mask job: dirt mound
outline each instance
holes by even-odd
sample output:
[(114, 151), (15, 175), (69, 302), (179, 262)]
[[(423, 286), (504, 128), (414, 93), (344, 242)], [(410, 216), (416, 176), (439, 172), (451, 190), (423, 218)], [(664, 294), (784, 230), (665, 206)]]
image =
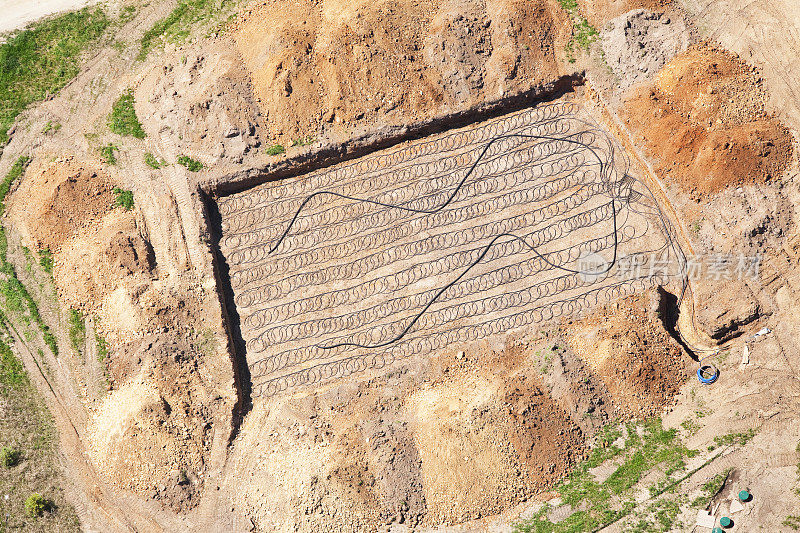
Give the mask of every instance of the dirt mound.
[(678, 53), (687, 49), (690, 43), (690, 35), (685, 22), (682, 18), (640, 9), (625, 14), (610, 21), (607, 28), (602, 34), (602, 46), (607, 63), (619, 79), (620, 87), (625, 88), (650, 78)]
[(631, 296), (600, 308), (587, 317), (572, 324), (568, 341), (573, 349), (604, 382), (611, 394), (615, 415), (624, 418), (643, 418), (658, 415), (664, 406), (670, 403), (679, 391), (687, 376), (686, 367), (689, 358), (681, 352), (681, 348), (665, 329), (660, 315), (665, 313), (663, 299), (655, 292)]
[[(543, 490), (559, 479), (583, 452), (588, 419), (571, 394), (556, 401), (542, 379), (535, 351), (512, 344), (509, 349), (493, 352), (475, 345), (473, 353), (447, 353), (433, 359), (420, 359), (385, 376), (358, 383), (343, 384), (304, 397), (279, 399), (258, 405), (245, 423), (232, 470), (243, 469), (241, 475), (235, 474), (238, 495), (263, 530), (331, 531), (340, 526), (349, 531), (371, 531), (394, 522), (414, 526), (461, 522), (497, 513)], [(250, 457), (252, 444), (266, 451), (257, 458)]]
[(617, 18), (633, 10), (639, 9), (643, 9), (655, 12), (660, 12), (672, 6), (672, 0), (577, 0), (581, 12), (587, 19), (589, 23), (599, 30), (604, 28), (607, 23), (613, 19)]
[(729, 52), (714, 47), (708, 43), (700, 43), (677, 56), (661, 70), (654, 84), (641, 88), (628, 98), (622, 111), (624, 119), (655, 161), (655, 168), (659, 175), (677, 181), (686, 189), (700, 193), (714, 192), (731, 185), (749, 182), (764, 182), (777, 177), (787, 168), (792, 156), (792, 136), (784, 125), (765, 111), (766, 93), (759, 72)]
[(150, 338), (140, 342), (132, 359), (139, 362), (139, 369), (131, 380), (105, 398), (90, 424), (88, 434), (92, 460), (103, 476), (119, 487), (132, 490), (147, 497), (157, 498), (176, 511), (182, 511), (197, 504), (210, 446), (210, 414), (207, 407), (212, 402), (208, 391), (198, 372), (198, 354), (195, 348), (183, 342), (167, 341)]
[(366, 127), (376, 124), (406, 124), (450, 111), (457, 111), (482, 102), (552, 82), (562, 73), (559, 57), (570, 37), (570, 20), (555, 0), (502, 0), (490, 4), (433, 0), (393, 2), (342, 2), (338, 0), (288, 2), (284, 0), (269, 0), (253, 7), (240, 18), (234, 37), (252, 77), (254, 89), (266, 119), (269, 136), (290, 141), (330, 129), (346, 133), (357, 127)]
[(49, 249), (55, 252), (66, 241), (110, 211), (113, 203), (112, 185), (107, 177), (98, 169), (72, 158), (68, 158), (32, 165), (10, 204), (9, 216), (20, 221), (30, 237), (32, 246), (38, 249)]

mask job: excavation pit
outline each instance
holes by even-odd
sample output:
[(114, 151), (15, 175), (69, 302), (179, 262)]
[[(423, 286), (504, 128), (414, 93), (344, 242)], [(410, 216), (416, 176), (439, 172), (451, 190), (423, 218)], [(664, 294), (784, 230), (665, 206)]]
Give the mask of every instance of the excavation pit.
[(684, 260), (650, 191), (632, 175), (625, 155), (583, 109), (571, 103), (549, 103), (400, 145), (291, 178), (261, 184), (217, 199), (220, 220), (219, 250), (225, 264), (254, 398), (270, 396), (298, 386), (316, 384), (391, 365), (399, 360), (498, 335), (585, 311), (598, 304), (677, 279)]

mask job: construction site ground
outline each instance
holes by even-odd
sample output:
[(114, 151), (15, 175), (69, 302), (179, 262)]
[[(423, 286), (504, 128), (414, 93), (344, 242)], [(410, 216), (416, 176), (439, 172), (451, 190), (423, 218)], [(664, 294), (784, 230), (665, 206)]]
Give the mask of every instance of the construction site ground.
[[(711, 531), (697, 522), (730, 515), (734, 531), (788, 531), (800, 527), (800, 344), (800, 172), (796, 148), (800, 122), (800, 8), (788, 0), (426, 1), (366, 2), (260, 0), (240, 3), (109, 2), (104, 8), (113, 22), (102, 39), (84, 53), (76, 79), (19, 115), (0, 154), (0, 177), (28, 157), (2, 206), (8, 263), (33, 299), (40, 320), (4, 301), (5, 336), (51, 415), (59, 450), (47, 458), (45, 493), (57, 506), (19, 528), (61, 530), (96, 531), (493, 531)], [(129, 90), (143, 135), (120, 135), (109, 128), (109, 117)], [(1, 481), (25, 475), (26, 488), (44, 478), (25, 462)], [(708, 386), (697, 381), (700, 363), (716, 364), (719, 379)], [(611, 269), (587, 276), (580, 265), (588, 253)], [(148, 37), (166, 19), (163, 39)], [(743, 488), (753, 499), (736, 504)], [(661, 274), (644, 276), (658, 262)]]

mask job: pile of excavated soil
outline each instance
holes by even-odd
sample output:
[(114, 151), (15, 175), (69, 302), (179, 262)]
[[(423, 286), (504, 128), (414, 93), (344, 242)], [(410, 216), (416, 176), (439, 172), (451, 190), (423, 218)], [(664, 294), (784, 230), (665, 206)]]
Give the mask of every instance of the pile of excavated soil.
[(23, 228), (32, 242), (30, 244), (37, 249), (48, 249), (54, 252), (60, 249), (61, 245), (97, 221), (112, 208), (113, 201), (112, 186), (108, 178), (98, 169), (72, 158), (65, 158), (42, 164), (32, 164), (18, 190), (12, 197), (9, 207), (9, 216)]
[(572, 28), (568, 17), (555, 0), (501, 0), (492, 3), (439, 0), (365, 1), (343, 2), (339, 0), (310, 1), (269, 0), (251, 7), (239, 20), (233, 34), (241, 54), (252, 77), (254, 90), (265, 117), (269, 136), (286, 142), (332, 129), (344, 134), (378, 124), (407, 124), (478, 105), (486, 101), (549, 84), (563, 74), (561, 57)]
[(700, 194), (714, 192), (731, 185), (752, 182), (765, 182), (776, 178), (787, 168), (792, 156), (792, 137), (788, 129), (778, 120), (767, 113), (765, 106), (767, 94), (758, 71), (731, 53), (707, 43), (700, 43), (677, 56), (661, 70), (654, 82), (637, 90), (627, 98), (621, 113), (626, 123), (654, 161), (654, 166), (660, 177), (680, 183), (685, 189)]
[(615, 416), (623, 418), (640, 418), (658, 415), (665, 405), (669, 404), (678, 393), (688, 374), (686, 370), (688, 358), (664, 327), (661, 316), (665, 313), (663, 301), (655, 292), (631, 296), (595, 310), (592, 314), (572, 324), (569, 328), (568, 342), (572, 348), (602, 380), (610, 392)]
[(585, 454), (587, 439), (612, 419), (649, 417), (670, 403), (686, 377), (682, 363), (687, 359), (664, 329), (659, 314), (660, 297), (652, 291), (602, 308), (583, 320), (563, 324), (553, 331), (508, 336), (505, 345), (480, 342), (427, 357), (412, 358), (383, 376), (270, 399), (257, 403), (244, 422), (231, 457), (229, 477), (237, 495), (236, 504), (247, 510), (259, 529), (270, 531), (374, 531), (398, 522), (410, 527), (459, 523), (495, 515), (548, 490)]
[(625, 88), (649, 79), (662, 69), (664, 65), (680, 52), (685, 50), (690, 46), (691, 35), (684, 20), (680, 17), (638, 9), (625, 14), (610, 21), (606, 30), (602, 32), (602, 46), (606, 61), (619, 80), (619, 86)]
[(602, 30), (608, 22), (621, 16), (633, 10), (642, 9), (654, 12), (661, 12), (669, 9), (672, 5), (672, 0), (577, 0), (581, 13), (585, 16), (589, 23), (597, 29)]
[(90, 422), (87, 437), (91, 460), (104, 477), (118, 487), (134, 491), (145, 497), (157, 499), (176, 511), (183, 511), (197, 504), (211, 444), (211, 414), (207, 406), (211, 404), (211, 393), (200, 375), (197, 350), (183, 341), (167, 341), (151, 338), (141, 341), (130, 359), (139, 363), (130, 380), (106, 397)]

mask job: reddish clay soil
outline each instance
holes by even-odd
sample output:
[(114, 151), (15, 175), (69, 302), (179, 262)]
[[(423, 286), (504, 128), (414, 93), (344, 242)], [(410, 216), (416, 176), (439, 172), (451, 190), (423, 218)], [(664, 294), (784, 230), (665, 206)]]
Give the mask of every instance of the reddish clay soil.
[(792, 157), (792, 137), (788, 129), (778, 120), (767, 113), (765, 105), (767, 95), (759, 72), (731, 53), (706, 42), (694, 46), (677, 56), (661, 70), (654, 83), (638, 89), (627, 98), (622, 113), (625, 121), (653, 160), (656, 171), (664, 180), (678, 182), (686, 191), (702, 194), (716, 192), (733, 185), (764, 182), (778, 178), (787, 167)]
[(645, 9), (656, 12), (663, 11), (671, 7), (673, 0), (577, 0), (581, 13), (586, 17), (590, 24), (599, 30), (602, 30), (606, 23), (615, 18), (634, 9)]

